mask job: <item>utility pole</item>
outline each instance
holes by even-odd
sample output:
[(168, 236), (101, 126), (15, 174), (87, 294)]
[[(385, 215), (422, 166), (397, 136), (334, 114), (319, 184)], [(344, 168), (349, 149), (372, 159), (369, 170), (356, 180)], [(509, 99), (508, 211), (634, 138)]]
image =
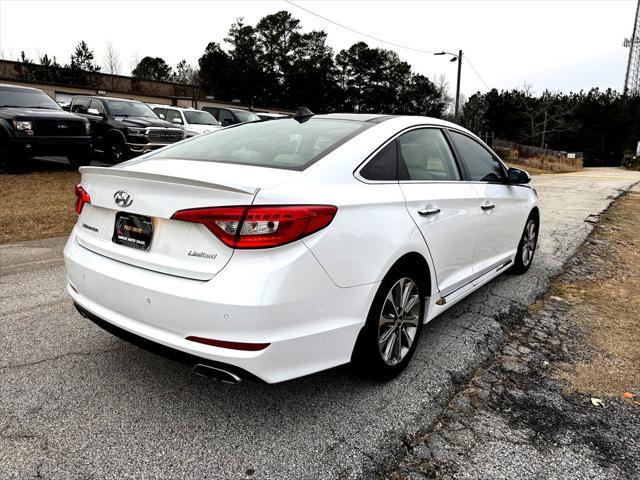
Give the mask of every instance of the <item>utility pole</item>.
[(463, 55), (463, 51), (459, 50), (457, 55), (454, 53), (445, 51), (434, 53), (434, 55), (450, 55), (451, 57), (450, 62), (458, 62), (456, 88), (455, 107), (454, 113), (457, 120), (459, 115), (460, 94), (461, 72), (462, 63)]
[(457, 78), (456, 94), (455, 103), (455, 118), (458, 119), (459, 115), (460, 88), (461, 78), (461, 69), (462, 65), (463, 53), (460, 49), (457, 58), (458, 63)]
[(544, 118), (543, 129), (542, 135), (541, 148), (545, 149), (545, 142), (547, 123), (548, 116), (548, 112), (549, 111), (545, 110), (545, 114)]
[(624, 92), (632, 95), (640, 93), (640, 1), (637, 3), (633, 32), (633, 33), (630, 39), (625, 38), (623, 46), (630, 48), (625, 78)]

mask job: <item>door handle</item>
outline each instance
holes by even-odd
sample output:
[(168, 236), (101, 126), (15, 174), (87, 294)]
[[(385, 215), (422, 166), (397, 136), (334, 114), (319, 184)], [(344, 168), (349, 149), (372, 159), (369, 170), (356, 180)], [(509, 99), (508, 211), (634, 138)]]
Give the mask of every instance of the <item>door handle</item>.
[(418, 210), (419, 215), (424, 216), (428, 216), (437, 214), (441, 212), (440, 208), (428, 207), (423, 209)]
[(489, 203), (490, 202), (486, 202), (480, 206), (484, 210), (490, 210), (495, 208), (495, 204)]

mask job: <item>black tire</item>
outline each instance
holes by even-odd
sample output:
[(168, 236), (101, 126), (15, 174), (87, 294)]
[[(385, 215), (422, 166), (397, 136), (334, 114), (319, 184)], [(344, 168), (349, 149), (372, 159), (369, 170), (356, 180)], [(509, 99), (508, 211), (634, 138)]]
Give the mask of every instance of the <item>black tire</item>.
[[(416, 349), (421, 334), (425, 308), (426, 282), (420, 274), (407, 266), (400, 265), (391, 270), (382, 282), (375, 296), (364, 326), (360, 333), (353, 352), (352, 361), (355, 367), (364, 374), (376, 380), (389, 380), (397, 376), (405, 369)], [(412, 282), (417, 291), (417, 308), (413, 307), (402, 313), (392, 320), (390, 313), (394, 311), (393, 306), (394, 302), (389, 300), (392, 291), (403, 280)], [(412, 317), (417, 316), (413, 338), (407, 349), (407, 345), (410, 335), (409, 328), (414, 329)], [(390, 358), (400, 351), (399, 359)], [(393, 342), (391, 353), (386, 348)], [(403, 314), (408, 321), (404, 324)], [(400, 350), (397, 349), (399, 336)], [(394, 338), (392, 330), (397, 330)], [(387, 341), (383, 342), (386, 334)]]
[(12, 157), (9, 152), (4, 146), (0, 145), (0, 173), (15, 173), (18, 168), (18, 163), (15, 158)]
[(105, 147), (105, 152), (106, 160), (111, 163), (116, 164), (124, 161), (128, 159), (126, 147), (125, 143), (120, 139), (114, 138), (109, 140)]
[[(532, 264), (536, 249), (539, 230), (539, 221), (536, 215), (532, 213), (528, 218), (523, 231), (518, 247), (514, 263), (510, 270), (511, 273), (518, 274), (522, 274), (526, 273)], [(533, 228), (533, 232), (532, 234), (531, 228)]]
[(67, 155), (68, 162), (74, 169), (78, 169), (79, 167), (84, 166), (90, 165), (91, 161), (91, 153), (88, 151), (84, 152), (75, 152)]

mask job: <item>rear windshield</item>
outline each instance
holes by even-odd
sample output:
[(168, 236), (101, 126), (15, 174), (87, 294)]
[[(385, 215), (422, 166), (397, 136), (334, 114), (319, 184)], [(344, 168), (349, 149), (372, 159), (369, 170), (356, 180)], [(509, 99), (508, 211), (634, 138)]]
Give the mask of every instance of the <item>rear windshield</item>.
[(372, 125), (364, 122), (332, 119), (312, 119), (300, 123), (293, 119), (286, 119), (264, 122), (242, 124), (210, 133), (159, 151), (153, 158), (181, 159), (250, 165), (284, 169), (303, 170), (338, 146)]

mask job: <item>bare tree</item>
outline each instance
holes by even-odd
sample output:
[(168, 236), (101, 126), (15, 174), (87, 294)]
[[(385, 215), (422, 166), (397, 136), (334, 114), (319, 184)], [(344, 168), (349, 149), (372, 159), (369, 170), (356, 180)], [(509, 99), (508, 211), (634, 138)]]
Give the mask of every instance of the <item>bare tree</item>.
[(132, 71), (136, 68), (140, 61), (139, 53), (135, 50), (131, 56), (129, 64), (130, 70), (131, 71)]
[(110, 40), (105, 47), (105, 52), (103, 58), (104, 72), (111, 75), (116, 75), (120, 74), (120, 60), (119, 53)]
[(109, 78), (110, 88), (113, 90), (119, 88), (120, 79), (116, 76), (120, 74), (121, 64), (119, 54), (117, 50), (111, 41), (106, 44), (103, 58), (104, 72), (112, 76)]

